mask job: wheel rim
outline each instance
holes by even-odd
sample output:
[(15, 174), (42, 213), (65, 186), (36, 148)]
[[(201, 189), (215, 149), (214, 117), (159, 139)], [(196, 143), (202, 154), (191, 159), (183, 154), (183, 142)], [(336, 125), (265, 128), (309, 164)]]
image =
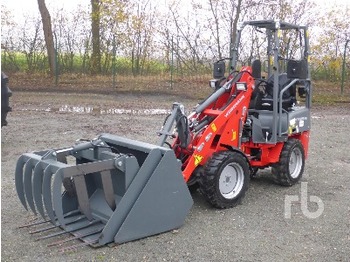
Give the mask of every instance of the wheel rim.
[(298, 177), (301, 171), (302, 167), (303, 159), (301, 151), (299, 148), (295, 147), (291, 153), (289, 163), (289, 168), (290, 176), (294, 179)]
[(220, 175), (219, 182), (219, 189), (222, 196), (227, 199), (232, 199), (236, 197), (240, 192), (243, 187), (244, 181), (244, 173), (243, 169), (239, 164), (235, 163), (230, 163), (232, 164), (227, 165), (222, 171)]

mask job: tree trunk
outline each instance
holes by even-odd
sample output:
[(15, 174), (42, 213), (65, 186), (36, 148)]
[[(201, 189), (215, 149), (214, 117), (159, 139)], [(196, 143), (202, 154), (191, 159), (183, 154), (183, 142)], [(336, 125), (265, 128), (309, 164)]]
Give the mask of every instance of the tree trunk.
[(212, 33), (214, 36), (216, 43), (218, 52), (218, 56), (219, 60), (222, 59), (221, 47), (220, 36), (220, 29), (218, 13), (218, 3), (219, 2), (215, 1), (215, 6), (212, 5), (214, 5), (213, 0), (209, 0), (210, 7), (212, 14), (214, 18), (215, 25), (215, 29), (212, 29)]
[(51, 19), (50, 14), (45, 4), (45, 0), (38, 0), (38, 5), (42, 20), (44, 35), (44, 37), (46, 45), (48, 57), (48, 61), (50, 66), (50, 73), (53, 77), (56, 71), (55, 54), (54, 42), (51, 24)]
[(232, 49), (235, 43), (236, 39), (236, 34), (239, 18), (241, 11), (242, 4), (242, 0), (238, 0), (236, 8), (235, 16), (233, 17), (231, 17), (231, 32), (230, 51), (230, 57), (232, 57)]
[(91, 0), (92, 11), (91, 14), (92, 37), (92, 47), (91, 68), (91, 74), (97, 74), (101, 72), (101, 63), (100, 42), (100, 0)]

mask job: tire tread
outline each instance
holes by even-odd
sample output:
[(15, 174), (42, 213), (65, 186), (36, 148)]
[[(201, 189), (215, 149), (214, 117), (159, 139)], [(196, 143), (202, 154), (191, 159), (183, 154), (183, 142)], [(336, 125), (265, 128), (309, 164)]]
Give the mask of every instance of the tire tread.
[[(212, 157), (208, 160), (204, 170), (204, 174), (202, 176), (200, 180), (200, 191), (206, 200), (213, 206), (217, 208), (222, 209), (231, 208), (241, 203), (242, 199), (243, 199), (248, 188), (250, 177), (249, 163), (243, 155), (237, 152), (227, 151), (219, 151), (221, 152), (214, 153)], [(222, 197), (219, 191), (218, 186), (218, 173), (224, 164), (228, 161), (232, 161), (233, 160), (240, 161), (244, 165), (243, 169), (245, 173), (244, 183), (241, 192), (234, 198), (229, 200)]]
[[(299, 181), (302, 176), (304, 170), (305, 156), (304, 149), (301, 143), (298, 139), (292, 138), (285, 142), (285, 143), (281, 152), (280, 159), (278, 163), (273, 165), (272, 168), (272, 177), (275, 183), (276, 183), (283, 186), (291, 186), (295, 184)], [(301, 151), (303, 160), (302, 167), (300, 171), (300, 173), (296, 179), (294, 179), (290, 176), (289, 171), (289, 166), (290, 154), (294, 147), (298, 146)]]

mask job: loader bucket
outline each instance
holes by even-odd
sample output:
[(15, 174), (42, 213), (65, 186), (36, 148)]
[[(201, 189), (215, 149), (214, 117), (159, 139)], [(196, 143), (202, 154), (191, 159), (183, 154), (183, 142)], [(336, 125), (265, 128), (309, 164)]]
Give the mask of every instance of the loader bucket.
[(181, 172), (181, 164), (176, 158), (173, 150), (108, 134), (102, 134), (97, 139), (79, 144), (72, 147), (24, 154), (18, 160), (15, 173), (15, 183), (18, 196), (22, 204), (26, 209), (30, 208), (35, 214), (40, 214), (45, 220), (49, 219), (54, 228), (58, 227), (93, 246), (101, 246), (112, 242), (121, 243), (138, 239), (179, 228), (183, 223), (193, 203), (192, 199)]

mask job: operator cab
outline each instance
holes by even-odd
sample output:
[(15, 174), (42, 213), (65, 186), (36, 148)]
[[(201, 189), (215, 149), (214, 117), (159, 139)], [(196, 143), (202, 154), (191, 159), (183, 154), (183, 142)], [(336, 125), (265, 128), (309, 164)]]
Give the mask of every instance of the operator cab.
[[(252, 95), (249, 107), (249, 116), (243, 134), (250, 137), (254, 143), (269, 143), (273, 144), (279, 141), (285, 141), (289, 136), (310, 129), (311, 88), (310, 73), (308, 69), (309, 47), (309, 40), (306, 26), (300, 26), (275, 20), (263, 20), (261, 21), (249, 21), (242, 23), (239, 27), (235, 45), (233, 49), (232, 68), (237, 68), (237, 61), (250, 61), (255, 60), (251, 64), (253, 72), (252, 75), (255, 79), (255, 88)], [(238, 59), (238, 51), (247, 40), (253, 39), (259, 43), (259, 48), (250, 51), (259, 59), (253, 59), (251, 54), (248, 59), (242, 58)], [(252, 35), (242, 37), (242, 31), (246, 26), (250, 26), (254, 29), (248, 32)], [(248, 54), (247, 50), (242, 50), (243, 56), (245, 51)]]
[[(282, 98), (282, 109), (286, 111), (291, 111), (297, 104), (297, 96), (302, 97), (305, 92), (304, 90), (303, 81), (307, 79), (307, 67), (305, 61), (288, 60), (287, 65), (287, 72), (280, 73), (278, 76), (278, 93), (280, 94), (284, 88), (290, 85), (283, 93)], [(256, 79), (255, 88), (251, 102), (249, 108), (253, 110), (273, 110), (273, 99), (274, 79), (274, 75), (272, 75), (266, 80), (261, 77), (261, 66), (256, 66), (261, 64), (260, 60), (254, 60), (252, 64), (253, 72), (253, 77)], [(291, 83), (294, 79), (298, 79), (299, 81)]]

